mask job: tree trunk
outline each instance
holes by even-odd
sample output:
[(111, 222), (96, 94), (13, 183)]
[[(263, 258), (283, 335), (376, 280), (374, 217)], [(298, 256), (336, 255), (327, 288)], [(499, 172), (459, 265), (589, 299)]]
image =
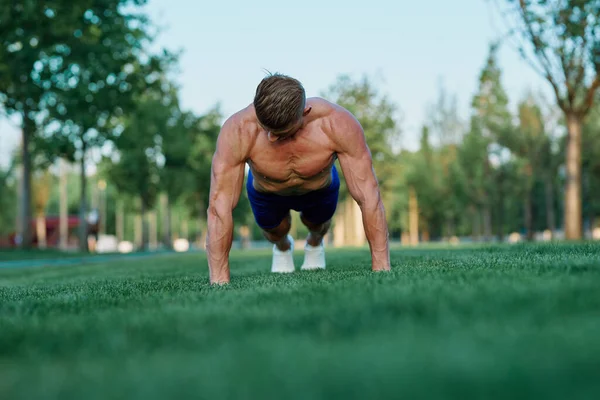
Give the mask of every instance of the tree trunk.
[(455, 236), (455, 231), (454, 222), (452, 217), (447, 217), (446, 220), (446, 235), (449, 239)]
[(504, 186), (504, 172), (505, 171), (501, 170), (498, 179), (498, 198), (497, 229), (497, 239), (501, 244), (504, 240), (504, 219), (505, 209)]
[(592, 189), (591, 177), (592, 173), (591, 169), (589, 167), (582, 171), (583, 195), (584, 203), (586, 206), (584, 212), (584, 217), (585, 221), (584, 226), (584, 236), (585, 238), (587, 233), (589, 229), (589, 232), (591, 236), (594, 226), (594, 199)]
[(106, 225), (107, 201), (105, 181), (101, 181), (103, 184), (99, 191), (99, 233), (105, 235), (106, 233)]
[(146, 205), (142, 198), (140, 202), (141, 204), (140, 212), (141, 226), (141, 248), (145, 250), (147, 249), (148, 241), (148, 227), (146, 215)]
[(581, 184), (581, 128), (582, 124), (581, 117), (573, 113), (566, 114), (567, 120), (568, 135), (567, 139), (566, 160), (565, 206), (565, 238), (569, 240), (579, 240), (582, 236), (582, 223)]
[(85, 146), (82, 149), (80, 164), (80, 196), (79, 219), (79, 250), (83, 252), (88, 252), (88, 243), (87, 239), (88, 235), (87, 212), (87, 178), (85, 168), (85, 157), (86, 151)]
[(532, 205), (532, 193), (531, 188), (527, 188), (524, 199), (524, 223), (526, 231), (526, 237), (527, 241), (533, 241), (534, 234), (533, 229)]
[(138, 211), (135, 215), (134, 226), (134, 242), (137, 249), (139, 250), (143, 249), (143, 219), (141, 213), (141, 209), (142, 205), (140, 203), (140, 199), (136, 199)]
[(401, 242), (402, 246), (409, 246), (410, 244), (410, 235), (407, 231), (403, 230), (401, 233)]
[(470, 206), (472, 207), (469, 207), (472, 218), (473, 223), (472, 226), (472, 240), (475, 241), (479, 241), (481, 238), (481, 214), (479, 210), (474, 206)]
[[(203, 216), (199, 216), (197, 220), (198, 228), (201, 233), (200, 236), (200, 243), (198, 244), (198, 248), (205, 250), (206, 250), (206, 238), (208, 233), (208, 229), (206, 229), (206, 221), (201, 217)], [(252, 233), (249, 234), (252, 235)]]
[(551, 173), (546, 173), (544, 177), (545, 195), (546, 216), (547, 222), (547, 228), (551, 234), (551, 239), (555, 238), (554, 237), (554, 233), (556, 229), (556, 222), (554, 203), (554, 191), (553, 178)]
[(67, 174), (67, 168), (66, 161), (61, 159), (60, 162), (60, 170), (59, 193), (59, 248), (65, 251), (68, 247), (68, 209)]
[(144, 250), (148, 249), (148, 222), (146, 216), (146, 205), (143, 199), (141, 197), (137, 200), (140, 207), (140, 212), (138, 216), (138, 223), (137, 223), (139, 231), (138, 238), (139, 242), (137, 244), (139, 249)]
[(22, 165), (18, 165), (16, 169), (17, 189), (17, 195), (15, 223), (15, 245), (20, 246), (22, 245), (23, 229), (23, 222), (22, 218), (23, 202), (22, 198), (23, 196), (23, 185), (22, 181), (23, 177), (23, 170)]
[(188, 220), (183, 217), (183, 215), (181, 215), (181, 238), (188, 240), (189, 240), (189, 227)]
[(492, 237), (491, 208), (489, 204), (486, 204), (482, 210), (483, 226), (484, 241), (486, 241), (486, 242), (490, 241)]
[(46, 220), (44, 212), (39, 212), (36, 217), (36, 227), (37, 245), (38, 249), (47, 249), (46, 226)]
[(164, 193), (161, 197), (162, 214), (163, 220), (162, 224), (163, 242), (164, 246), (168, 249), (172, 249), (171, 218), (171, 205), (168, 194)]
[(416, 194), (415, 189), (411, 186), (409, 190), (409, 225), (410, 245), (414, 246), (418, 245), (419, 241), (419, 217), (418, 200)]
[[(206, 223), (203, 214), (199, 214), (197, 218), (196, 219), (196, 224), (198, 233), (197, 234), (197, 247), (201, 249), (205, 249), (206, 231), (207, 231), (206, 227)], [(251, 237), (251, 229), (250, 231), (250, 239)]]
[(115, 227), (117, 240), (119, 243), (124, 240), (124, 209), (122, 200), (118, 200), (117, 202), (116, 209), (116, 216)]
[(156, 210), (153, 210), (148, 213), (149, 236), (149, 248), (154, 251), (158, 249), (158, 241), (157, 218), (157, 214)]
[(32, 208), (31, 203), (32, 195), (31, 182), (32, 170), (30, 150), (30, 141), (35, 133), (35, 122), (29, 118), (27, 108), (24, 109), (22, 122), (22, 144), (21, 153), (22, 159), (21, 200), (22, 202), (20, 210), (21, 214), (20, 216), (22, 232), (21, 243), (21, 247), (27, 249), (31, 247), (32, 243), (32, 235), (31, 212)]

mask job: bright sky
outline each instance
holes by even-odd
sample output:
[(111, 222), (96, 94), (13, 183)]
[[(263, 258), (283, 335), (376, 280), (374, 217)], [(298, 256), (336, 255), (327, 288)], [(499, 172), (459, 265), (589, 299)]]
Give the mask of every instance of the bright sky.
[[(462, 118), (468, 119), (470, 100), (477, 87), (478, 76), (487, 55), (489, 42), (504, 32), (504, 27), (488, 0), (440, 0), (418, 1), (376, 0), (309, 0), (290, 2), (270, 0), (237, 1), (149, 0), (148, 10), (154, 21), (165, 29), (158, 40), (162, 46), (182, 50), (180, 83), (183, 106), (201, 114), (219, 102), (226, 116), (251, 103), (256, 86), (264, 75), (263, 69), (292, 75), (304, 84), (308, 96), (316, 96), (333, 83), (339, 74), (348, 74), (358, 79), (365, 73), (378, 79), (379, 87), (402, 110), (403, 146), (413, 149), (417, 147), (420, 126), (425, 122), (427, 106), (436, 100), (440, 79), (448, 91), (457, 95)], [(544, 81), (522, 62), (511, 48), (505, 46), (498, 55), (503, 72), (503, 82), (513, 105), (522, 98), (527, 90), (548, 90)], [(7, 165), (7, 155), (18, 143), (18, 131), (4, 121), (0, 121), (0, 165)]]

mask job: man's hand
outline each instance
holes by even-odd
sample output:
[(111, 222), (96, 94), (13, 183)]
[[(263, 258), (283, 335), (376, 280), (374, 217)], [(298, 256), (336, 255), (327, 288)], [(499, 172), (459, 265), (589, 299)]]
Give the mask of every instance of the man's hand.
[(369, 243), (372, 257), (372, 271), (390, 271), (390, 263), (387, 222), (378, 184), (373, 168), (371, 155), (365, 139), (364, 132), (358, 121), (346, 110), (340, 110), (334, 118), (332, 125), (332, 137), (337, 146), (336, 150), (349, 191), (361, 209), (366, 237)]
[(217, 147), (212, 161), (209, 206), (207, 212), (207, 235), (206, 248), (211, 284), (227, 284), (230, 280), (229, 253), (231, 249), (233, 234), (233, 221), (232, 212), (239, 200), (244, 180), (245, 146), (240, 139), (239, 130), (234, 119), (230, 119), (224, 124), (217, 141)]

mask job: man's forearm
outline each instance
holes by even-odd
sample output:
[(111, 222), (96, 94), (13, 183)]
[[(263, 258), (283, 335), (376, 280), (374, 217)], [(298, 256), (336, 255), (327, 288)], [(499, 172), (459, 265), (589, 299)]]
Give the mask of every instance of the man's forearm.
[(233, 233), (233, 221), (231, 213), (220, 214), (209, 209), (207, 221), (208, 227), (206, 249), (211, 283), (228, 283), (230, 279), (229, 254), (231, 249)]
[(390, 263), (388, 233), (388, 229), (385, 214), (385, 210), (381, 198), (377, 195), (377, 199), (372, 202), (365, 202), (361, 207), (363, 218), (363, 223), (366, 237), (370, 247), (372, 258), (372, 270), (390, 270)]

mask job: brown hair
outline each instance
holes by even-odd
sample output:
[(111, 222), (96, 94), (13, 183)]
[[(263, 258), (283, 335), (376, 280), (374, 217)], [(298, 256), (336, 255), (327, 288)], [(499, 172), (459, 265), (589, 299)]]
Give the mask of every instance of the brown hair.
[(254, 99), (254, 105), (256, 114), (259, 121), (264, 127), (274, 130), (281, 130), (287, 128), (302, 117), (305, 105), (305, 91), (301, 83), (297, 80), (288, 76), (276, 73), (265, 77), (258, 85)]

